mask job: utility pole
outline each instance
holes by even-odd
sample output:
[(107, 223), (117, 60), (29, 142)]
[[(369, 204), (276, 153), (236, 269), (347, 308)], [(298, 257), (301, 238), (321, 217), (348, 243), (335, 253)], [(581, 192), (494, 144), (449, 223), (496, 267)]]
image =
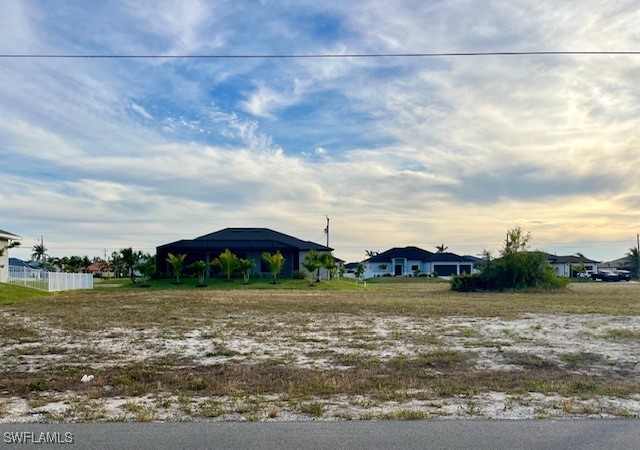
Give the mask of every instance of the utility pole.
[(46, 254), (44, 250), (45, 249), (44, 245), (43, 236), (41, 236), (41, 244), (42, 254), (41, 267), (43, 270), (46, 266)]
[(324, 231), (326, 235), (326, 246), (329, 247), (329, 224), (330, 220), (327, 214), (326, 219), (326, 227)]
[(637, 265), (637, 276), (640, 281), (640, 233), (638, 233), (637, 236), (637, 254), (638, 258)]

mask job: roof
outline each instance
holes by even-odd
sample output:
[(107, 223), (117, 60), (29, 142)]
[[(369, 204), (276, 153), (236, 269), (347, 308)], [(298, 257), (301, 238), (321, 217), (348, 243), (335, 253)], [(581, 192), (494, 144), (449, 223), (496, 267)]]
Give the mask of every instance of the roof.
[(8, 232), (0, 229), (0, 238), (11, 240), (21, 239), (20, 238), (20, 236)]
[(487, 261), (484, 259), (476, 256), (470, 255), (464, 255), (463, 257), (468, 260), (472, 261), (476, 264), (484, 263)]
[(390, 262), (395, 258), (406, 258), (407, 260), (429, 262), (473, 262), (473, 261), (464, 257), (448, 252), (435, 253), (413, 246), (406, 247), (395, 247), (365, 260), (368, 263), (386, 263)]
[(309, 241), (304, 241), (289, 235), (266, 228), (225, 228), (225, 229), (201, 236), (191, 240), (182, 240), (160, 246), (161, 247), (171, 246), (175, 244), (185, 244), (187, 243), (196, 244), (200, 243), (208, 247), (226, 247), (261, 248), (267, 246), (271, 247), (294, 248), (302, 250), (332, 251), (333, 249), (329, 247)]
[(26, 268), (32, 267), (24, 261), (21, 260), (17, 258), (11, 257), (9, 257), (9, 264), (10, 266), (19, 267), (28, 267)]
[(102, 271), (105, 267), (104, 263), (96, 262), (87, 266), (86, 270), (91, 271)]
[(624, 257), (603, 263), (599, 265), (599, 269), (613, 268), (615, 269), (623, 267), (628, 260), (628, 258), (627, 257)]
[(584, 257), (580, 257), (575, 255), (553, 255), (548, 253), (544, 253), (551, 264), (572, 264), (587, 263), (594, 264), (599, 262), (588, 258)]
[(429, 261), (433, 254), (433, 253), (414, 246), (410, 246), (406, 247), (395, 247), (369, 258), (364, 262), (373, 263), (385, 263), (390, 261), (395, 258), (404, 258), (411, 260)]

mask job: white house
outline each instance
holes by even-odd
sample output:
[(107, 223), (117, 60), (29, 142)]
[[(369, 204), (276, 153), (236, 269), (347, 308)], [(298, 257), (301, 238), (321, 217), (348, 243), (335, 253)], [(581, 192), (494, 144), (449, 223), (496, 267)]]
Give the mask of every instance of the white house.
[(595, 261), (588, 258), (574, 255), (566, 255), (562, 256), (549, 254), (547, 252), (546, 256), (549, 263), (554, 269), (555, 274), (562, 277), (570, 278), (576, 276), (574, 267), (580, 264), (584, 264), (586, 272), (598, 272), (598, 261)]
[(464, 272), (470, 274), (475, 271), (473, 260), (448, 252), (433, 253), (414, 246), (407, 247), (395, 247), (372, 257), (364, 261), (365, 267), (364, 278), (370, 278), (384, 276), (403, 276), (428, 275), (436, 272), (438, 276), (460, 275)]
[(0, 282), (6, 282), (8, 279), (9, 270), (8, 266), (9, 258), (9, 251), (8, 247), (11, 242), (21, 239), (20, 236), (1, 230), (0, 231), (0, 249), (4, 249), (3, 253), (0, 257)]

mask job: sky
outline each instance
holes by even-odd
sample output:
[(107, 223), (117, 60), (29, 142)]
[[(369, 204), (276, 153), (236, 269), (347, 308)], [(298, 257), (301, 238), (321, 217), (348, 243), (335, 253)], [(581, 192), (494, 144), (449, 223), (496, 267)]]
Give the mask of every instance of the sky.
[[(326, 216), (330, 218), (330, 243), (336, 256), (349, 262), (365, 259), (365, 251), (412, 245), (432, 251), (441, 243), (462, 256), (500, 250), (506, 231), (518, 226), (532, 234), (531, 247), (557, 254), (582, 253), (601, 262), (621, 257), (635, 244), (640, 227), (640, 55), (529, 55), (503, 56), (288, 58), (0, 58), (0, 229), (22, 236), (22, 248), (12, 249), (10, 255), (28, 259), (41, 236), (50, 256), (101, 255), (126, 247), (154, 253), (157, 246), (181, 239), (189, 239), (228, 227), (266, 227), (310, 241), (326, 244)], [(0, 0), (0, 55), (318, 55), (562, 51), (640, 51), (640, 0), (528, 0), (280, 1), (83, 1)]]

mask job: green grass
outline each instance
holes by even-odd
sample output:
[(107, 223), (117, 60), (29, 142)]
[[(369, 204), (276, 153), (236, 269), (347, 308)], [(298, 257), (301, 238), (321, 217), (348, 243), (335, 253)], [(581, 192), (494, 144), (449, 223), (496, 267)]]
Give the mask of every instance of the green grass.
[(162, 290), (169, 289), (179, 291), (196, 289), (205, 291), (212, 290), (298, 290), (321, 291), (357, 291), (369, 288), (361, 284), (356, 284), (355, 280), (343, 279), (324, 280), (310, 285), (308, 280), (278, 278), (276, 285), (271, 277), (252, 277), (246, 285), (242, 278), (233, 278), (229, 281), (218, 277), (205, 279), (204, 286), (200, 286), (197, 277), (183, 277), (178, 284), (173, 278), (151, 279), (143, 286), (139, 280), (135, 285), (128, 279), (118, 279), (102, 280), (95, 283), (97, 287), (113, 285), (117, 284), (124, 288), (130, 289), (153, 290)]
[(0, 286), (0, 306), (11, 305), (25, 299), (29, 299), (47, 297), (51, 296), (52, 294), (47, 292), (10, 284), (1, 283)]
[(605, 333), (604, 337), (611, 340), (640, 340), (640, 331), (637, 331), (624, 328), (618, 329), (607, 329)]
[[(196, 325), (208, 322), (211, 317), (251, 314), (263, 315), (297, 313), (376, 315), (395, 315), (430, 318), (453, 316), (514, 318), (529, 313), (554, 314), (602, 314), (630, 316), (640, 314), (640, 284), (584, 283), (561, 291), (533, 293), (460, 293), (451, 291), (448, 284), (394, 284), (362, 287), (349, 280), (336, 280), (319, 284), (330, 288), (307, 288), (304, 280), (287, 280), (274, 287), (261, 279), (262, 284), (243, 286), (241, 282), (225, 284), (227, 288), (189, 288), (184, 285), (149, 288), (109, 288), (49, 294), (8, 285), (0, 286), (4, 300), (0, 304), (0, 311), (7, 310), (20, 315), (34, 316), (67, 330), (103, 330), (110, 327), (144, 328), (158, 326), (173, 330), (192, 329)], [(632, 338), (636, 335), (613, 332), (611, 338)]]

